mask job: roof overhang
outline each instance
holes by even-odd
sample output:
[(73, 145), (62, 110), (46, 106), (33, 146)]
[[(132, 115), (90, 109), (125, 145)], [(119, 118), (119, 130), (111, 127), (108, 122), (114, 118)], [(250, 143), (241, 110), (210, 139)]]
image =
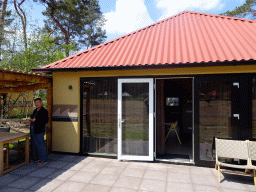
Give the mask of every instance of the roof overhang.
[(35, 73), (12, 70), (0, 68), (0, 93), (7, 93), (22, 92), (35, 90), (42, 89), (46, 89), (51, 86), (52, 81), (52, 77), (48, 75), (41, 74)]
[(36, 72), (47, 73), (45, 74), (50, 74), (53, 72), (62, 72), (81, 71), (95, 71), (114, 70), (126, 70), (145, 69), (152, 69), (171, 68), (180, 68), (199, 67), (206, 67), (223, 66), (227, 66), (246, 65), (254, 65), (256, 64), (256, 60), (250, 60), (244, 61), (246, 60), (241, 60), (239, 61), (232, 61), (216, 62), (212, 62), (204, 63), (206, 62), (196, 63), (188, 63), (168, 64), (157, 64), (129, 66), (119, 66), (103, 67), (105, 66), (99, 67), (88, 67), (62, 68), (38, 68), (32, 69), (32, 71)]

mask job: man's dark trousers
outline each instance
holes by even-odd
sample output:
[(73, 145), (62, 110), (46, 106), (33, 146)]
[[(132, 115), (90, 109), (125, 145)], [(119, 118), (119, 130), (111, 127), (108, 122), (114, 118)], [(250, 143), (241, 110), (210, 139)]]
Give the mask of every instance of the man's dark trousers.
[(31, 128), (31, 142), (32, 154), (32, 159), (35, 160), (39, 159), (39, 161), (44, 162), (46, 162), (48, 158), (47, 156), (46, 147), (44, 139), (44, 133), (34, 134), (34, 128)]

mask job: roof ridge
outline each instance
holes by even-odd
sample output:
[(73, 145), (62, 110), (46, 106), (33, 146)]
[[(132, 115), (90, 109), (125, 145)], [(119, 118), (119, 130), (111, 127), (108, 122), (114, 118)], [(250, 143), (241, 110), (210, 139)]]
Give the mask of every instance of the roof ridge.
[(218, 18), (218, 17), (230, 19), (243, 21), (247, 21), (251, 23), (251, 22), (256, 23), (256, 21), (254, 20), (242, 18), (228, 16), (215, 14), (207, 13), (200, 12), (190, 11), (185, 11), (181, 12), (181, 13), (185, 12), (194, 14), (198, 14), (208, 16), (213, 16)]

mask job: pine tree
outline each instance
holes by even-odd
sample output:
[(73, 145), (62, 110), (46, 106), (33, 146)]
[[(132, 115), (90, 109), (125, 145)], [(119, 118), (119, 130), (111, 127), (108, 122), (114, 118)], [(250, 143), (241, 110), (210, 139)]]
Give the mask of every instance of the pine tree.
[(243, 18), (247, 16), (248, 16), (252, 19), (255, 19), (256, 17), (256, 0), (246, 0), (246, 2), (242, 5), (238, 7), (237, 7), (232, 11), (228, 11), (224, 13), (220, 14), (222, 15), (236, 17)]
[[(56, 43), (62, 44), (64, 42), (67, 46), (71, 40), (77, 40), (77, 46), (94, 46), (101, 43), (105, 40), (106, 36), (106, 32), (101, 29), (102, 25), (105, 21), (103, 18), (98, 1), (99, 0), (37, 0), (39, 1), (47, 6), (46, 11), (42, 13), (48, 18), (45, 22), (45, 28), (49, 33), (53, 34), (56, 39)], [(66, 56), (69, 56), (69, 52), (66, 50)], [(101, 23), (101, 25), (98, 24)]]

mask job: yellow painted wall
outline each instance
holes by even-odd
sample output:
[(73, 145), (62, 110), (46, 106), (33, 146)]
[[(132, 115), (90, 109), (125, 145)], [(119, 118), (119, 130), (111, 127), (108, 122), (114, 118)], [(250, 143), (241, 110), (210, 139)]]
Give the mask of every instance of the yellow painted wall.
[[(52, 124), (53, 128), (52, 129), (52, 150), (55, 151), (67, 152), (78, 153), (79, 151), (80, 144), (80, 140), (79, 135), (80, 135), (79, 122), (61, 122), (53, 121)], [(68, 105), (68, 104), (75, 105), (80, 105), (80, 89), (79, 84), (80, 78), (75, 75), (59, 75), (55, 73), (53, 76), (53, 105), (63, 104)], [(72, 89), (68, 89), (68, 85), (72, 85)]]
[(78, 153), (79, 151), (79, 136), (80, 132), (78, 128), (78, 122), (72, 122), (74, 123), (66, 122), (54, 122), (53, 120), (53, 128), (52, 132), (53, 136), (52, 145), (52, 150), (54, 151), (69, 152)]
[[(177, 68), (148, 69), (128, 70), (113, 70), (95, 71), (61, 72), (53, 72), (53, 105), (65, 105), (69, 104), (74, 105), (78, 105), (78, 122), (53, 122), (53, 145), (52, 147), (53, 151), (70, 152), (74, 153), (78, 153), (80, 148), (80, 94), (80, 77), (117, 77), (126, 76), (130, 77), (134, 76), (175, 75), (189, 75), (206, 74), (210, 74), (251, 73), (256, 73), (256, 65), (240, 65), (238, 66), (226, 66), (204, 67)], [(68, 85), (72, 85), (72, 90), (68, 89)]]

